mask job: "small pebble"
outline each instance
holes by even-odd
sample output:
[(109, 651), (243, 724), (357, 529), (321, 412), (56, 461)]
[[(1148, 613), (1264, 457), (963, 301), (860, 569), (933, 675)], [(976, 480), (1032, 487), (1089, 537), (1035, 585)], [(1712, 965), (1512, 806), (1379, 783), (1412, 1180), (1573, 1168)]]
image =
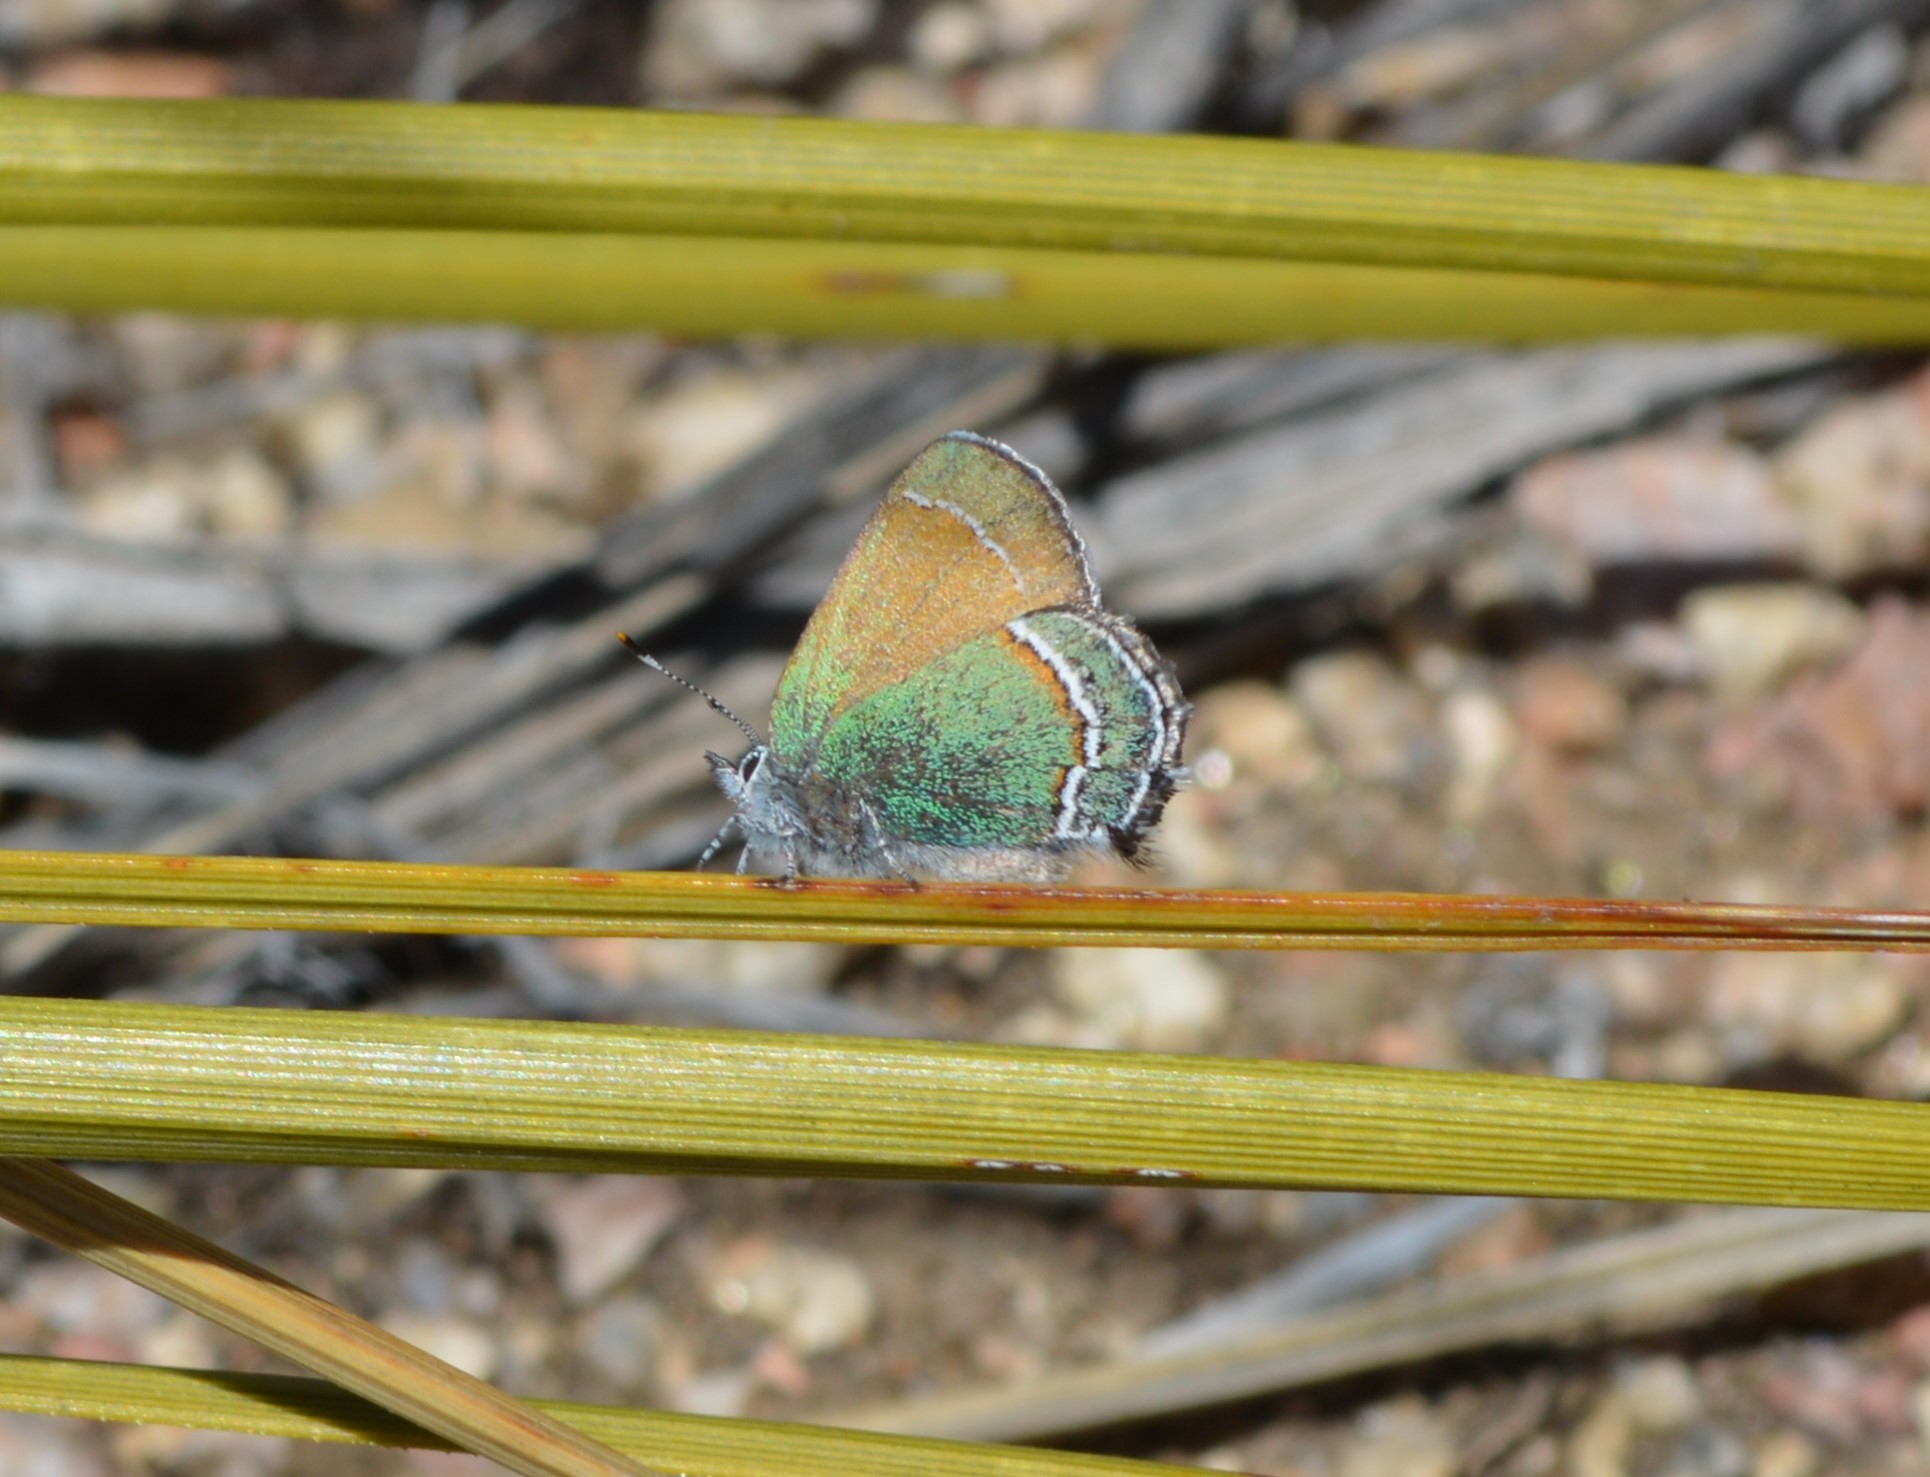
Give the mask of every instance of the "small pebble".
[(1901, 1026), (1913, 1003), (1897, 957), (1873, 954), (1810, 954), (1730, 953), (1720, 955), (1711, 972), (1706, 993), (1708, 1020), (1733, 1034), (1740, 1032), (1740, 1055), (1744, 1060), (1791, 1050), (1824, 1062), (1839, 1061), (1875, 1046)]
[(547, 1175), (530, 1187), (536, 1213), (555, 1249), (558, 1281), (566, 1300), (580, 1306), (600, 1296), (638, 1265), (683, 1215), (686, 1201), (674, 1181), (657, 1177), (609, 1175), (578, 1179)]
[(1901, 1314), (1890, 1327), (1890, 1338), (1896, 1350), (1918, 1370), (1930, 1374), (1930, 1305), (1919, 1305)]
[(379, 1233), (391, 1220), (425, 1200), (452, 1177), (452, 1171), (428, 1168), (387, 1168), (344, 1169), (328, 1166), (303, 1166), (290, 1175), (290, 1187), (303, 1217), (348, 1244), (379, 1240)]
[(1616, 1370), (1614, 1384), (1635, 1430), (1650, 1433), (1668, 1433), (1683, 1429), (1700, 1416), (1703, 1406), (1701, 1391), (1688, 1364), (1677, 1356), (1663, 1355), (1633, 1361)]
[(873, 66), (860, 69), (840, 88), (829, 109), (840, 116), (864, 120), (927, 123), (956, 123), (965, 121), (965, 111), (946, 86), (922, 72), (895, 66)]
[(376, 474), (382, 450), (382, 422), (380, 410), (372, 397), (362, 392), (341, 391), (307, 401), (288, 416), (285, 426), (298, 468), (321, 497), (351, 496), (367, 488)]
[[(120, 1473), (190, 1473), (197, 1477), (256, 1477), (260, 1474), (288, 1472), (298, 1460), (296, 1454), (308, 1446), (286, 1438), (267, 1437), (239, 1432), (128, 1425), (108, 1427), (107, 1440)], [(11, 1477), (25, 1477), (37, 1469), (13, 1466), (0, 1459), (0, 1471)], [(58, 1469), (63, 1477), (71, 1477), (94, 1470), (84, 1465)]]
[(1300, 662), (1291, 673), (1291, 692), (1304, 708), (1331, 754), (1350, 778), (1370, 782), (1395, 783), (1411, 778), (1425, 758), (1425, 744), (1433, 726), (1422, 693), (1377, 653), (1345, 650)]
[(102, 32), (150, 29), (163, 23), (177, 7), (179, 0), (15, 0), (0, 9), (0, 45), (25, 49), (46, 49)]
[(1860, 608), (1833, 590), (1803, 582), (1717, 586), (1693, 592), (1683, 604), (1680, 620), (1716, 695), (1735, 704), (1765, 696), (1805, 669), (1838, 661), (1859, 647), (1868, 624)]
[(1232, 767), (1219, 788), (1243, 778), (1296, 789), (1315, 782), (1326, 759), (1305, 710), (1284, 692), (1269, 684), (1247, 679), (1215, 686), (1199, 696), (1189, 727), (1189, 753), (1221, 752)]
[(1453, 766), (1447, 797), (1449, 816), (1462, 821), (1479, 820), (1487, 811), (1495, 788), (1511, 768), (1519, 748), (1520, 733), (1506, 706), (1492, 694), (1480, 689), (1466, 688), (1450, 693), (1442, 705), (1441, 720)]
[(219, 537), (259, 541), (280, 539), (291, 530), (294, 520), (294, 502), (291, 489), (280, 471), (262, 455), (243, 448), (234, 448), (219, 455), (205, 467), (199, 500), (207, 531)]
[(184, 1310), (177, 1310), (135, 1341), (136, 1354), (142, 1363), (183, 1368), (214, 1368), (219, 1362), (213, 1326), (203, 1319)]
[(623, 433), (623, 455), (636, 466), (651, 497), (674, 497), (694, 489), (705, 478), (740, 460), (768, 440), (825, 386), (824, 374), (803, 368), (782, 368), (755, 374), (740, 369), (728, 368), (687, 376), (646, 399), (629, 413)]
[(1026, 58), (1008, 61), (980, 76), (969, 96), (970, 121), (986, 127), (1071, 128), (1091, 111), (1104, 76), (1103, 57), (1090, 49), (1065, 47)]
[(718, 1417), (734, 1417), (743, 1414), (754, 1383), (752, 1372), (748, 1368), (698, 1373), (680, 1384), (665, 1403), (671, 1408), (685, 1413)]
[(1725, 1427), (1704, 1421), (1685, 1431), (1676, 1443), (1663, 1470), (1664, 1477), (1748, 1477), (1750, 1460), (1747, 1447), (1737, 1435)]
[(805, 943), (686, 939), (635, 939), (631, 940), (570, 940), (558, 945), (558, 954), (567, 964), (616, 983), (639, 979), (705, 984), (723, 991), (739, 991), (749, 994), (817, 993), (827, 985), (847, 956), (842, 947)]
[(97, 1332), (120, 1339), (137, 1338), (154, 1329), (171, 1315), (174, 1306), (160, 1296), (92, 1264), (67, 1258), (32, 1265), (20, 1278), (9, 1300), (14, 1309), (31, 1317), (51, 1331), (63, 1333), (72, 1331)]
[(81, 522), (86, 529), (107, 538), (143, 542), (181, 541), (196, 533), (194, 468), (177, 458), (157, 458), (103, 478), (80, 498)]
[(395, 1286), (401, 1305), (418, 1314), (437, 1317), (449, 1315), (453, 1308), (458, 1268), (446, 1249), (439, 1242), (424, 1236), (412, 1236), (392, 1255)]
[(1629, 721), (1628, 705), (1620, 690), (1591, 665), (1578, 657), (1556, 654), (1532, 657), (1521, 664), (1514, 681), (1514, 715), (1525, 736), (1560, 752), (1599, 753), (1614, 749), (1626, 737)]
[(44, 94), (86, 97), (173, 99), (203, 99), (223, 96), (233, 87), (234, 69), (220, 58), (187, 52), (147, 51), (114, 51), (87, 49), (58, 53), (32, 67), (23, 90)]
[[(591, 478), (562, 438), (563, 421), (550, 409), (533, 378), (519, 377), (505, 380), (491, 395), (484, 426), (484, 447), (488, 463), (488, 480), (493, 491), (508, 498), (553, 503), (588, 502)], [(585, 507), (582, 512), (593, 513), (595, 508)]]
[(1709, 560), (1789, 558), (1799, 547), (1798, 527), (1765, 462), (1751, 450), (1730, 444), (1677, 437), (1660, 437), (1548, 458), (1522, 473), (1509, 492), (1510, 503), (1528, 525), (1575, 550), (1594, 566)]
[(1814, 1477), (1821, 1469), (1821, 1455), (1814, 1441), (1799, 1431), (1787, 1430), (1772, 1434), (1758, 1447), (1749, 1469), (1750, 1477)]
[[(1759, 1376), (1757, 1405), (1766, 1413), (1843, 1446), (1866, 1439), (1870, 1428), (1862, 1404), (1869, 1371), (1839, 1343), (1814, 1338), (1781, 1352), (1781, 1356), (1765, 1360), (1769, 1367)], [(1906, 1394), (1905, 1403), (1914, 1406), (1914, 1398)]]
[(1051, 959), (1057, 996), (1084, 1025), (1077, 1044), (1099, 1047), (1155, 1051), (1192, 1051), (1201, 1049), (1226, 1020), (1229, 993), (1223, 972), (1208, 956), (1191, 949), (1059, 949)]
[(1344, 1451), (1339, 1467), (1340, 1477), (1451, 1477), (1459, 1468), (1454, 1442), (1445, 1425), (1422, 1399), (1404, 1397), (1367, 1409), (1355, 1422), (1354, 1439)]
[(928, 75), (946, 76), (981, 59), (992, 44), (990, 26), (984, 11), (978, 6), (962, 0), (941, 0), (925, 10), (910, 27), (906, 40), (907, 52), (914, 66)]
[(1911, 1407), (1924, 1460), (1930, 1464), (1930, 1380), (1925, 1380), (1915, 1385), (1911, 1397)]
[(982, 9), (996, 45), (1008, 54), (1021, 55), (1035, 51), (1052, 41), (1088, 27), (1102, 19), (1109, 8), (1108, 0), (982, 0)]
[(598, 1305), (583, 1318), (574, 1347), (609, 1382), (624, 1389), (638, 1389), (650, 1376), (662, 1333), (663, 1311), (655, 1301), (641, 1295), (615, 1298)]
[(1566, 1471), (1573, 1477), (1627, 1477), (1629, 1449), (1632, 1437), (1632, 1424), (1626, 1407), (1614, 1391), (1610, 1391), (1600, 1397), (1569, 1438), (1566, 1451)]
[(1917, 93), (1890, 109), (1874, 128), (1864, 150), (1863, 163), (1871, 178), (1894, 183), (1930, 184), (1930, 94)]
[(651, 40), (644, 66), (645, 85), (656, 95), (673, 98), (694, 98), (747, 83), (760, 86), (779, 86), (789, 82), (824, 51), (857, 43), (874, 24), (878, 0), (661, 0), (652, 12)]
[(1930, 375), (1922, 374), (1893, 390), (1835, 405), (1778, 452), (1774, 467), (1784, 493), (1798, 511), (1804, 562), (1828, 580), (1839, 581), (1878, 571), (1914, 567), (1930, 552)]
[(869, 1281), (856, 1261), (826, 1251), (798, 1245), (781, 1245), (753, 1238), (739, 1242), (725, 1252), (711, 1286), (712, 1301), (724, 1312), (749, 1316), (774, 1329), (798, 1354), (808, 1356), (853, 1344), (865, 1333), (876, 1313), (876, 1297)]
[(235, 346), (234, 330), (211, 330), (206, 321), (184, 316), (149, 312), (117, 316), (107, 321), (105, 330), (133, 395), (142, 398), (193, 390), (231, 370)]
[(1169, 1188), (1118, 1186), (1105, 1191), (1103, 1218), (1108, 1225), (1124, 1233), (1137, 1251), (1171, 1253), (1179, 1246), (1192, 1214), (1188, 1197)]
[(499, 1378), (508, 1383), (525, 1385), (548, 1367), (565, 1340), (572, 1336), (566, 1325), (562, 1325), (546, 1310), (542, 1312), (521, 1312), (509, 1318), (498, 1317), (490, 1326), (495, 1330), (500, 1354)]

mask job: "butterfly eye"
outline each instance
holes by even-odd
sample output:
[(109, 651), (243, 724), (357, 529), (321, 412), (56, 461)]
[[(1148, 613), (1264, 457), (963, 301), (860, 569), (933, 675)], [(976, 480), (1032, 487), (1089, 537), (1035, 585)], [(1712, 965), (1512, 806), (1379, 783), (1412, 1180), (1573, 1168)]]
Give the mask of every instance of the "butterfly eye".
[(738, 772), (740, 778), (747, 783), (754, 777), (762, 761), (762, 750), (752, 750), (740, 763)]

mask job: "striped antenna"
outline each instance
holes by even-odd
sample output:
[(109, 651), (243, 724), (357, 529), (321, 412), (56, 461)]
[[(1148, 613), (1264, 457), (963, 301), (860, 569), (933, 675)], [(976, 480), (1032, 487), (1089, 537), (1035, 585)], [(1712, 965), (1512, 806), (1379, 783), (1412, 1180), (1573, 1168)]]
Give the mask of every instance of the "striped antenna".
[(700, 697), (715, 711), (736, 725), (747, 737), (754, 746), (762, 746), (763, 742), (755, 729), (709, 692), (668, 669), (638, 646), (626, 633), (618, 632), (617, 639), (645, 665)]

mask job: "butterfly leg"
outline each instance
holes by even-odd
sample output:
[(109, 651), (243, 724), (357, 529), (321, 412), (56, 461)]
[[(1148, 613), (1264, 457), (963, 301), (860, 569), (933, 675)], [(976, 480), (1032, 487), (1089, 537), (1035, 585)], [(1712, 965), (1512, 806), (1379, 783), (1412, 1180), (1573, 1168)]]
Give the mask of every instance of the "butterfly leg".
[(794, 889), (799, 886), (800, 872), (795, 838), (787, 835), (785, 839), (786, 866), (780, 885), (787, 889)]
[(915, 890), (919, 886), (917, 879), (910, 874), (893, 855), (875, 815), (868, 802), (859, 796), (857, 803), (861, 818), (870, 833), (870, 839), (885, 864), (899, 879)]
[[(701, 871), (721, 848), (730, 834), (737, 826), (737, 818), (733, 816), (726, 820), (721, 828), (703, 850), (696, 863), (696, 868)], [(738, 872), (744, 870), (741, 858)]]
[[(785, 867), (779, 885), (786, 889), (795, 889), (799, 884), (800, 873), (795, 836), (780, 832), (780, 842), (784, 849)], [(747, 840), (736, 869), (737, 875), (743, 875), (748, 871), (752, 847)]]

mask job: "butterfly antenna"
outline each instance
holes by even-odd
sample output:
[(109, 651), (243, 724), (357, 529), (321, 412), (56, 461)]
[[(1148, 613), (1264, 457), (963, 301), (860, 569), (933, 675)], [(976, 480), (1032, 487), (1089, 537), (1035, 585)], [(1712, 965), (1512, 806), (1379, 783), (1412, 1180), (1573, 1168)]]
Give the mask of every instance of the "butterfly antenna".
[(746, 736), (754, 746), (761, 746), (763, 741), (755, 729), (709, 692), (665, 667), (652, 656), (641, 649), (626, 633), (618, 632), (617, 639), (645, 665), (700, 697), (716, 712), (736, 725)]

